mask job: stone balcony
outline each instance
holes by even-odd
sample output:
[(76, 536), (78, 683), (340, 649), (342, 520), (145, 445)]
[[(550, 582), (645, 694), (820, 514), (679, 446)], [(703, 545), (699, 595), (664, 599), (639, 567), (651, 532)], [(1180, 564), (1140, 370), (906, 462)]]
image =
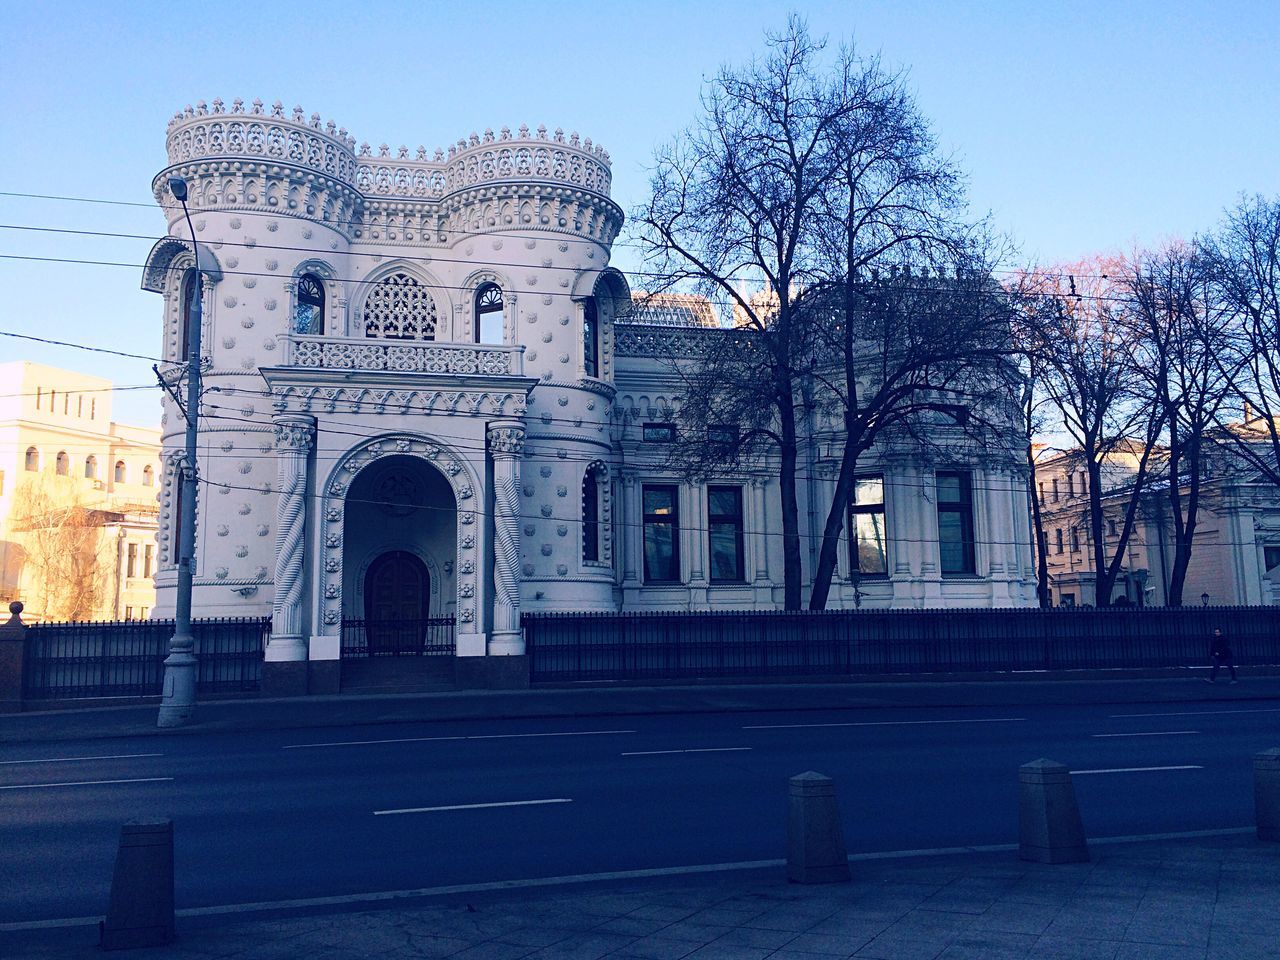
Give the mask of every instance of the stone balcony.
[(286, 364), (293, 367), (359, 371), (385, 371), (391, 373), (422, 373), (440, 376), (479, 377), (523, 376), (524, 347), (408, 340), (385, 340), (366, 338), (342, 338), (319, 335), (287, 335)]

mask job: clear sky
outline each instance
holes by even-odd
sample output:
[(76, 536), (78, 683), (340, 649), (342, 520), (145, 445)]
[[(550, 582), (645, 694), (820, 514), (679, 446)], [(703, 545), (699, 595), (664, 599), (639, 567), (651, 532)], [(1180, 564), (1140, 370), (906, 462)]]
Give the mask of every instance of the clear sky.
[[(726, 62), (740, 62), (762, 48), (762, 31), (783, 25), (788, 5), (744, 0), (614, 2), (328, 2), (64, 2), (6, 3), (0, 54), (0, 190), (148, 203), (150, 179), (164, 166), (165, 123), (183, 105), (217, 97), (299, 104), (374, 144), (443, 146), (484, 127), (559, 125), (602, 143), (614, 157), (614, 198), (627, 210), (644, 199), (653, 147), (696, 117), (701, 80)], [(854, 0), (795, 4), (814, 34), (847, 40), (909, 70), (912, 88), (941, 141), (969, 171), (971, 203), (1020, 245), (1024, 261), (1045, 264), (1208, 230), (1243, 191), (1280, 195), (1280, 3), (1270, 0), (1111, 2)], [(140, 290), (139, 268), (0, 260), (0, 329), (148, 354), (158, 351), (159, 299)], [(24, 200), (0, 195), (0, 223), (158, 235), (165, 224), (156, 208)], [(152, 242), (0, 230), (0, 254), (141, 263)], [(0, 359), (30, 359), (110, 376), (123, 386), (153, 382), (148, 363), (0, 338)], [(116, 418), (147, 424), (159, 416), (153, 390), (119, 393)], [(613, 261), (625, 269), (635, 261), (621, 248)]]

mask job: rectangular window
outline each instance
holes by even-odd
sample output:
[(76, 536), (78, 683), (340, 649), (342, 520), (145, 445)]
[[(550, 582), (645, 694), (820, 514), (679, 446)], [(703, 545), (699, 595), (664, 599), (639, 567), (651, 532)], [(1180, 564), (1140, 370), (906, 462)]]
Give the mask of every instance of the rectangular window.
[(144, 620), (148, 618), (149, 608), (145, 607), (141, 607), (139, 611), (139, 618)]
[(125, 620), (134, 620), (134, 608), (131, 606), (125, 606)]
[(584, 477), (582, 497), (583, 545), (582, 558), (584, 562), (593, 563), (599, 562), (599, 503), (600, 499), (599, 482), (599, 475), (594, 467), (589, 467)]
[(4, 486), (5, 474), (3, 470), (0, 470), (0, 496), (2, 496), (4, 492)]
[(1264, 568), (1267, 573), (1280, 567), (1280, 546), (1264, 546)]
[(1055, 554), (1062, 554), (1064, 551), (1064, 538), (1062, 528), (1055, 528)]
[(1047, 532), (1041, 531), (1039, 535), (1039, 546), (1041, 555), (1046, 556), (1048, 555), (1048, 539)]
[(1067, 593), (1065, 592), (1061, 594), (1060, 602), (1060, 606), (1065, 607), (1075, 607), (1075, 593)]
[(1039, 503), (1042, 508), (1045, 504), (1045, 489), (1043, 481), (1039, 481), (1038, 484), (1038, 495)]
[(137, 577), (138, 544), (131, 542), (126, 546), (126, 577), (132, 578)]
[(887, 576), (887, 537), (886, 532), (883, 476), (868, 476), (854, 479), (853, 502), (850, 507), (850, 569), (858, 571), (861, 576)]
[(744, 581), (743, 538), (743, 507), (742, 488), (737, 486), (708, 486), (708, 516), (709, 528), (710, 582), (740, 582)]
[(674, 443), (676, 439), (676, 429), (674, 423), (644, 423), (642, 427), (642, 438), (644, 442), (669, 443)]
[(644, 578), (646, 583), (676, 583), (680, 578), (678, 495), (679, 489), (677, 485), (644, 485), (642, 489), (644, 553)]
[(707, 438), (710, 443), (721, 446), (731, 446), (737, 443), (739, 436), (739, 428), (735, 425), (710, 425), (707, 429)]
[(1070, 531), (1070, 536), (1071, 550), (1074, 554), (1080, 552), (1080, 543), (1079, 528), (1073, 527)]
[(1116, 521), (1113, 519), (1108, 519), (1107, 523), (1108, 527), (1108, 535), (1114, 537), (1118, 536), (1118, 530)]
[(976, 569), (975, 555), (971, 473), (966, 471), (937, 472), (936, 481), (941, 573), (945, 575), (973, 575)]
[(1068, 473), (1066, 478), (1067, 480), (1067, 491), (1068, 497), (1075, 497), (1075, 477), (1074, 473)]
[(145, 544), (144, 549), (143, 574), (144, 578), (151, 578), (153, 573), (154, 565), (154, 544)]
[(1055, 477), (1052, 481), (1052, 502), (1056, 503), (1059, 502), (1059, 480)]
[(598, 319), (596, 302), (594, 298), (587, 298), (583, 304), (583, 335), (584, 357), (584, 372), (589, 376), (594, 377), (598, 375)]

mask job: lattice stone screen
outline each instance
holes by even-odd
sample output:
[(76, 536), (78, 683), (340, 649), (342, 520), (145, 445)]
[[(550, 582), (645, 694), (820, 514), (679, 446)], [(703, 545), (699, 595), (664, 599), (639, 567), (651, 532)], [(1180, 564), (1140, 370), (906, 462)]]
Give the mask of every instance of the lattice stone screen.
[(366, 337), (385, 339), (434, 340), (438, 319), (436, 305), (429, 291), (421, 285), (417, 279), (405, 273), (396, 273), (377, 283), (371, 292), (364, 306), (363, 317)]

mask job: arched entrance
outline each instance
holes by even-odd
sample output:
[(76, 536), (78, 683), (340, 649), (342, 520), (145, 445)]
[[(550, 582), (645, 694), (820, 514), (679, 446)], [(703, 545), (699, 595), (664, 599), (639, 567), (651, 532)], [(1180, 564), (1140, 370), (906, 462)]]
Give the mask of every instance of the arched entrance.
[(342, 656), (344, 660), (454, 653), (454, 624), (460, 594), (470, 596), (474, 588), (465, 583), (459, 590), (458, 535), (459, 517), (454, 489), (445, 473), (431, 462), (411, 455), (394, 453), (365, 462), (355, 473), (345, 496), (345, 521), (342, 541), (341, 590), (327, 586), (328, 596), (342, 596)]
[(430, 574), (425, 564), (415, 555), (406, 551), (394, 550), (381, 554), (371, 563), (365, 576), (364, 597), (365, 621), (370, 656), (411, 655), (420, 652), (426, 623), (430, 618)]

